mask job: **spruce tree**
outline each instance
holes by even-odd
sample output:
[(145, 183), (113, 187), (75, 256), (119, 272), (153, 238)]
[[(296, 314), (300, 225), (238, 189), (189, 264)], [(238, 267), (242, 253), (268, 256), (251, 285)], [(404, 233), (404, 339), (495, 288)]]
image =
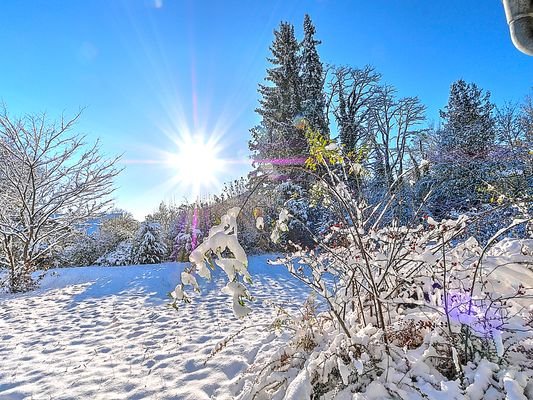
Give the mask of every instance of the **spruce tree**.
[(260, 101), (260, 106), (256, 111), (262, 118), (261, 124), (251, 130), (252, 139), (249, 144), (253, 159), (256, 164), (269, 163), (278, 164), (286, 164), (299, 157), (305, 157), (307, 149), (307, 143), (303, 130), (297, 127), (297, 118), (302, 115), (301, 88), (301, 80), (299, 74), (300, 67), (298, 54), (299, 46), (294, 34), (294, 28), (290, 23), (282, 22), (278, 30), (274, 31), (275, 39), (270, 48), (272, 55), (268, 60), (273, 66), (267, 70), (266, 85), (260, 84), (258, 90), (261, 96)]
[(452, 209), (463, 210), (477, 206), (485, 199), (484, 188), (492, 179), (492, 165), (489, 152), (493, 149), (495, 138), (494, 120), (492, 116), (493, 105), (490, 100), (490, 93), (482, 90), (475, 83), (466, 83), (463, 79), (452, 84), (448, 104), (440, 113), (444, 123), (438, 135), (437, 165), (435, 170), (437, 181), (437, 213), (444, 215)]
[(160, 225), (152, 222), (144, 222), (140, 227), (135, 239), (133, 251), (133, 262), (136, 264), (154, 264), (163, 262), (166, 252), (166, 247), (162, 238)]
[(301, 91), (302, 113), (304, 118), (310, 125), (312, 129), (317, 130), (325, 136), (328, 136), (329, 132), (325, 111), (326, 106), (325, 102), (324, 87), (324, 73), (323, 66), (318, 53), (317, 47), (321, 42), (315, 39), (315, 35), (316, 29), (312, 22), (310, 17), (306, 14), (304, 18), (304, 38), (301, 44)]
[(466, 83), (463, 79), (452, 84), (448, 103), (444, 110), (439, 111), (444, 123), (441, 143), (443, 149), (454, 152), (462, 157), (466, 157), (470, 159), (484, 159), (494, 143), (495, 136), (494, 123), (492, 112), (494, 106), (490, 101), (490, 92), (485, 92), (473, 83)]

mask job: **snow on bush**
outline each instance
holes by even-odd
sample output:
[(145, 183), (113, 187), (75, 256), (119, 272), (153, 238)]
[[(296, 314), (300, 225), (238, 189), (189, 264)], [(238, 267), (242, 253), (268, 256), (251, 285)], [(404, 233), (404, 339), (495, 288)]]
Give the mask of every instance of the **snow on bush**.
[[(450, 244), (450, 240), (467, 221), (448, 221), (415, 229), (387, 228), (360, 235), (365, 251), (358, 251), (354, 244), (321, 252), (297, 252), (275, 262), (284, 264), (294, 276), (308, 284), (328, 305), (328, 310), (312, 317), (300, 318), (284, 315), (272, 326), (289, 328), (295, 332), (292, 341), (269, 358), (258, 361), (256, 367), (248, 373), (239, 399), (257, 398), (288, 399), (286, 393), (312, 393), (312, 398), (350, 398), (356, 392), (359, 399), (410, 398), (503, 399), (505, 395), (525, 398), (527, 384), (533, 375), (531, 354), (533, 347), (531, 297), (533, 293), (533, 240), (503, 240), (483, 257), (483, 250), (473, 238), (456, 245)], [(472, 276), (481, 260), (478, 276)], [(366, 261), (372, 267), (366, 272)], [(372, 284), (377, 287), (375, 299)]]
[[(370, 208), (360, 199), (355, 199), (347, 186), (325, 162), (326, 177), (318, 176), (331, 203), (339, 204), (339, 220), (312, 250), (290, 243), (292, 250), (271, 263), (284, 265), (294, 277), (304, 283), (316, 294), (318, 307), (310, 298), (299, 317), (283, 311), (272, 324), (272, 329), (293, 331), (292, 339), (272, 355), (257, 358), (255, 366), (242, 379), (238, 399), (290, 399), (294, 398), (347, 399), (422, 398), (443, 399), (525, 398), (533, 392), (530, 380), (533, 375), (533, 308), (530, 300), (533, 295), (533, 240), (497, 240), (508, 231), (531, 220), (527, 214), (500, 230), (482, 247), (475, 238), (462, 239), (471, 222), (467, 216), (436, 221), (429, 216), (423, 224), (402, 227), (396, 223), (379, 226), (390, 202)], [(235, 316), (243, 317), (251, 311), (243, 302), (250, 296), (242, 281), (249, 279), (246, 255), (238, 241), (237, 226), (238, 208), (234, 208), (222, 217), (220, 225), (213, 227), (206, 239), (190, 256), (191, 267), (182, 274), (182, 280), (173, 293), (175, 300), (188, 300), (183, 287), (188, 286), (198, 289), (195, 274), (209, 279), (211, 269), (218, 265), (226, 272), (229, 282), (224, 291), (232, 296)], [(271, 239), (276, 242), (289, 230), (291, 213), (283, 208), (271, 231)], [(353, 169), (341, 159), (340, 168)]]
[(102, 255), (103, 244), (99, 237), (80, 233), (72, 243), (64, 248), (58, 259), (58, 264), (65, 266), (82, 266), (93, 265), (96, 260)]
[(133, 246), (130, 240), (126, 240), (119, 243), (116, 248), (103, 256), (99, 257), (96, 261), (96, 265), (111, 266), (123, 266), (132, 264), (132, 256)]
[[(434, 221), (430, 217), (426, 224), (411, 228), (394, 226), (378, 229), (334, 228), (319, 249), (293, 252), (272, 262), (285, 265), (293, 276), (307, 284), (327, 305), (327, 311), (319, 312), (313, 299), (308, 300), (299, 317), (283, 312), (272, 324), (273, 329), (287, 329), (293, 332), (293, 339), (271, 356), (257, 359), (255, 366), (245, 375), (238, 399), (345, 398), (374, 399), (391, 398), (448, 398), (452, 399), (523, 398), (532, 388), (528, 383), (533, 374), (533, 363), (529, 356), (533, 350), (531, 297), (533, 293), (533, 240), (504, 240), (491, 247), (483, 247), (473, 238), (460, 242), (454, 241), (468, 226), (468, 218), (462, 217), (457, 220)], [(221, 225), (213, 228), (208, 237), (191, 255), (191, 268), (182, 274), (182, 281), (172, 294), (177, 301), (187, 299), (184, 286), (198, 287), (194, 273), (209, 279), (211, 267), (218, 265), (226, 272), (229, 282), (223, 292), (232, 296), (235, 315), (242, 317), (252, 311), (242, 302), (250, 295), (238, 277), (248, 278), (246, 256), (237, 241), (236, 220), (239, 210), (233, 209), (223, 216)], [(283, 209), (272, 233), (285, 231), (289, 214)], [(338, 240), (339, 235), (345, 235), (343, 242)], [(335, 236), (334, 246), (328, 246)]]

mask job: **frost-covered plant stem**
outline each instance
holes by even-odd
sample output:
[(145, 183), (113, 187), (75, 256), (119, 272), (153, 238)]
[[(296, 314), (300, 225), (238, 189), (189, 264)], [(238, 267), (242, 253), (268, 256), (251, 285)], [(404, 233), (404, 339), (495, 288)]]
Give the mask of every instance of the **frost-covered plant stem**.
[[(367, 253), (363, 245), (359, 230), (360, 222), (353, 213), (350, 205), (334, 186), (320, 175), (306, 169), (295, 167), (295, 168), (311, 175), (325, 184), (329, 191), (332, 193), (342, 206), (343, 210), (348, 214), (350, 220), (351, 226), (356, 227), (355, 229), (351, 229), (350, 233), (361, 252), (367, 271), (365, 278), (367, 279), (372, 290), (372, 300), (375, 305), (376, 312), (379, 318), (378, 323), (381, 328), (385, 329), (385, 321), (381, 302), (378, 289), (375, 281), (374, 280), (372, 270), (369, 262)], [(328, 174), (333, 181), (337, 179), (326, 163)], [(386, 334), (385, 332), (385, 341), (387, 341)]]
[(444, 299), (445, 311), (447, 323), (447, 327), (450, 335), (452, 335), (452, 331), (450, 318), (449, 311), (448, 299), (447, 276), (446, 251), (444, 240), (444, 235), (442, 235), (442, 243), (441, 247), (442, 253), (443, 278), (443, 295)]

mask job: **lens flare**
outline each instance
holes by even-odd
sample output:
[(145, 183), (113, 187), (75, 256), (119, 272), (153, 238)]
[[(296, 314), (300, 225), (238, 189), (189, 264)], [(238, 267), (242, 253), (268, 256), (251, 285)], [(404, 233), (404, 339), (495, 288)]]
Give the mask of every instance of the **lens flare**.
[(206, 138), (202, 135), (190, 135), (186, 134), (175, 141), (176, 145), (176, 152), (171, 152), (167, 153), (166, 164), (175, 170), (175, 184), (182, 187), (188, 187), (193, 197), (199, 195), (203, 190), (218, 186), (220, 173), (224, 171), (225, 163), (219, 156), (220, 148), (213, 137)]

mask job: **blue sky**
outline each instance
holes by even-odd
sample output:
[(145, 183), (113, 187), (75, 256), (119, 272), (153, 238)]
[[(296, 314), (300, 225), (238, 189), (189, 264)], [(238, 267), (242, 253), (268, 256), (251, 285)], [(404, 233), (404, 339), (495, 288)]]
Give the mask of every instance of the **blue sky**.
[[(387, 83), (393, 84), (403, 96), (418, 95), (426, 106), (428, 119), (438, 123), (438, 110), (446, 104), (450, 84), (461, 77), (491, 91), (496, 103), (521, 100), (533, 85), (533, 59), (519, 52), (512, 46), (500, 0), (456, 0), (438, 1), (416, 0), (350, 0), (265, 1), (97, 0), (87, 1), (33, 0), (3, 1), (0, 16), (0, 41), (2, 48), (0, 67), (0, 96), (12, 114), (46, 111), (52, 118), (62, 113), (73, 114), (80, 107), (87, 107), (76, 129), (87, 134), (90, 140), (100, 138), (105, 154), (123, 154), (124, 173), (117, 179), (116, 203), (140, 218), (155, 208), (160, 201), (190, 197), (189, 188), (172, 184), (176, 170), (156, 162), (163, 152), (177, 153), (177, 146), (169, 137), (183, 130), (219, 137), (220, 157), (233, 161), (217, 174), (221, 182), (237, 177), (247, 172), (249, 129), (257, 123), (257, 84), (263, 81), (273, 31), (281, 20), (292, 22), (301, 38), (303, 15), (309, 12), (317, 28), (317, 37), (323, 42), (319, 50), (324, 63), (357, 66), (374, 65)], [(201, 156), (190, 163), (203, 163)]]

